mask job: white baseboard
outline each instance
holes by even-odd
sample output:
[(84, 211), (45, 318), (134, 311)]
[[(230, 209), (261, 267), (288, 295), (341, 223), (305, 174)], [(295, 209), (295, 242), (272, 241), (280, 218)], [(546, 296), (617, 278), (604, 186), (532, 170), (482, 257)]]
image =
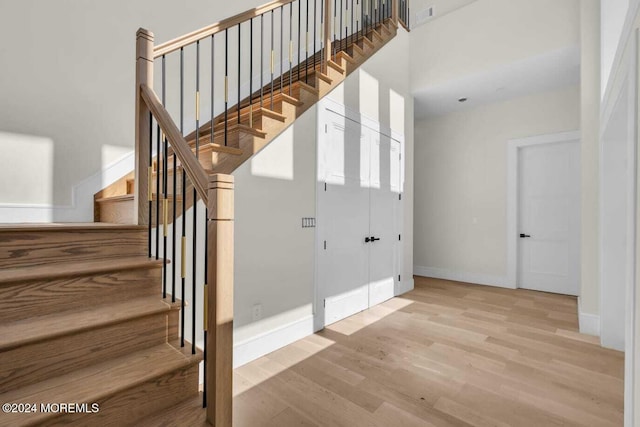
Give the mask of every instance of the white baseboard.
[(581, 300), (578, 296), (578, 307), (579, 329), (580, 333), (596, 336), (600, 336), (600, 317), (599, 315), (583, 312), (581, 306)]
[(94, 194), (131, 172), (134, 168), (135, 153), (131, 152), (92, 176), (75, 185), (72, 189), (71, 204), (66, 206), (52, 205), (44, 205), (0, 204), (0, 223), (22, 223), (27, 222), (31, 223), (68, 222), (93, 222), (93, 198)]
[(434, 278), (461, 282), (482, 285), (506, 288), (515, 289), (513, 286), (509, 285), (509, 279), (505, 276), (497, 276), (458, 271), (432, 267), (414, 266), (414, 274), (418, 276)]
[(313, 315), (309, 315), (300, 319), (237, 343), (234, 346), (233, 364), (235, 369), (236, 368), (252, 361), (314, 333), (314, 320)]
[(399, 296), (409, 292), (413, 290), (414, 288), (414, 280), (412, 277), (411, 279), (402, 281), (398, 283), (397, 289), (396, 296)]

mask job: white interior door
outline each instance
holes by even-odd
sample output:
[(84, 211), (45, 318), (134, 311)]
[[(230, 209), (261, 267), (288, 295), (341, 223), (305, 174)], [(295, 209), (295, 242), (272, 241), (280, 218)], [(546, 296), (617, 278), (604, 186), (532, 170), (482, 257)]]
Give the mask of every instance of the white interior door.
[(369, 243), (370, 256), (369, 279), (369, 305), (374, 306), (393, 297), (395, 293), (395, 287), (397, 276), (396, 254), (399, 242), (398, 223), (398, 215), (400, 184), (400, 143), (378, 133), (372, 133), (371, 144), (370, 228), (371, 238), (376, 239)]
[(579, 291), (580, 193), (580, 147), (578, 141), (558, 143), (534, 145), (520, 148), (518, 164), (519, 176), (518, 188), (519, 200), (519, 287), (529, 289), (577, 296)]
[(364, 237), (369, 235), (369, 170), (370, 144), (366, 134), (361, 129), (360, 125), (336, 114), (332, 114), (319, 151), (320, 169), (324, 176), (325, 187), (319, 189), (319, 220), (322, 224), (323, 232), (320, 241), (318, 269), (319, 295), (324, 307), (324, 324), (327, 325), (368, 308), (369, 300), (369, 249)]
[(393, 297), (396, 289), (399, 237), (398, 230), (399, 194), (401, 190), (400, 143), (356, 122), (335, 113), (327, 112), (328, 121), (324, 136), (320, 139), (318, 157), (319, 161), (318, 170), (318, 302), (317, 311), (320, 318), (320, 327), (333, 323)]

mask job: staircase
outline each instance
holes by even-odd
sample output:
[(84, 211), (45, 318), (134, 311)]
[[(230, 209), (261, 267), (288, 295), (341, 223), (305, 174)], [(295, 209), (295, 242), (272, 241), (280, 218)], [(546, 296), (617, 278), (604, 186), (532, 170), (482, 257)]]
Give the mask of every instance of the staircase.
[[(324, 70), (318, 54), (304, 61), (290, 73), (285, 72), (283, 80), (276, 79), (275, 91), (269, 85), (240, 102), (240, 112), (237, 104), (229, 108), (227, 112), (220, 114), (184, 137), (207, 174), (231, 174), (241, 165), (267, 145), (294, 122), (301, 115), (337, 86), (396, 35), (398, 25), (390, 18), (381, 21), (374, 27), (360, 35), (348, 37), (335, 43), (344, 48), (325, 63)], [(133, 173), (95, 195), (95, 220), (110, 223), (129, 224), (134, 222), (134, 199), (135, 179)], [(154, 201), (161, 200), (157, 190), (162, 187), (159, 170), (162, 159), (153, 158), (151, 182)], [(172, 179), (174, 169), (170, 159), (173, 153), (169, 147), (168, 152), (168, 173)], [(180, 173), (178, 173), (176, 191), (180, 192)], [(186, 209), (192, 206), (192, 200), (187, 202)], [(154, 211), (151, 216), (152, 221), (156, 216)]]
[[(52, 425), (113, 426), (205, 425), (230, 426), (232, 421), (233, 275), (233, 177), (229, 175), (268, 144), (394, 37), (401, 22), (397, 0), (333, 1), (329, 0), (278, 0), (160, 45), (154, 45), (153, 33), (142, 29), (137, 32), (136, 111), (136, 169), (94, 196), (94, 223), (0, 225), (0, 400), (9, 410), (0, 414), (0, 426)], [(208, 119), (201, 120), (200, 62), (201, 42), (210, 40), (212, 65), (223, 36), (225, 71), (221, 77), (211, 65), (211, 109)], [(180, 56), (180, 92), (179, 117), (172, 117), (165, 96), (165, 59), (171, 54)], [(185, 107), (184, 49), (195, 50), (196, 72), (195, 113)], [(233, 101), (229, 81), (233, 68), (228, 62), (229, 32), (237, 28), (238, 88)], [(248, 90), (242, 88), (242, 32), (251, 34)], [(199, 362), (204, 361), (204, 393), (199, 393)], [(160, 67), (160, 97), (154, 89), (154, 67)], [(206, 234), (204, 249), (197, 246), (197, 232)], [(280, 50), (273, 44), (280, 17)], [(198, 203), (206, 209), (204, 217), (191, 209)], [(197, 265), (204, 265), (204, 277), (196, 277)], [(186, 132), (185, 117), (194, 124), (192, 132)], [(276, 54), (289, 59), (274, 66)], [(254, 64), (260, 63), (259, 78), (254, 79)], [(270, 21), (270, 47), (264, 27)], [(203, 326), (195, 324), (198, 311), (203, 317)], [(261, 47), (257, 55), (253, 50), (259, 39)], [(203, 342), (203, 352), (196, 347), (196, 342)], [(222, 96), (224, 107), (217, 107)]]
[[(198, 366), (203, 354), (181, 349), (178, 342), (179, 305), (163, 302), (160, 292), (161, 262), (147, 258), (147, 227), (97, 223), (84, 224), (9, 225), (0, 227), (0, 399), (3, 404), (28, 404), (36, 406), (16, 406), (12, 412), (0, 414), (0, 426), (51, 425), (133, 425), (162, 409), (198, 394)], [(68, 403), (88, 404), (76, 413), (60, 409), (58, 405)]]

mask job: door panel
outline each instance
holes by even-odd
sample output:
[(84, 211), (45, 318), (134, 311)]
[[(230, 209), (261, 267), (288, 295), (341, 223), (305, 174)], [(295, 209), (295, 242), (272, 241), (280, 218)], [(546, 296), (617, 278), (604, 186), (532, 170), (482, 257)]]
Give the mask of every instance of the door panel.
[[(318, 284), (319, 313), (324, 313), (320, 323), (328, 325), (394, 297), (397, 274), (398, 229), (397, 224), (399, 204), (400, 178), (400, 143), (382, 135), (378, 132), (331, 112), (326, 132), (319, 145), (318, 177), (321, 184), (318, 188), (318, 201), (319, 229)], [(376, 241), (367, 243), (365, 239), (375, 237)]]
[(396, 252), (399, 239), (397, 227), (397, 213), (399, 201), (397, 184), (399, 180), (399, 175), (400, 144), (380, 134), (372, 134), (372, 150), (371, 162), (372, 180), (370, 200), (370, 229), (371, 235), (380, 240), (370, 243), (370, 278), (370, 306), (378, 304), (393, 297), (395, 293), (396, 273)]
[(579, 288), (580, 185), (579, 142), (572, 142), (524, 147), (519, 150), (519, 233), (524, 234), (519, 240), (519, 287), (543, 291), (572, 295), (577, 295)]
[[(319, 194), (321, 201), (319, 205), (321, 219), (325, 235), (320, 250), (318, 277), (325, 308), (325, 325), (329, 324), (368, 308), (368, 249), (363, 238), (369, 234), (369, 192), (362, 189), (369, 186), (368, 177), (363, 175), (361, 166), (361, 153), (368, 152), (368, 142), (357, 123), (336, 115), (329, 125), (327, 138), (323, 142), (324, 162), (322, 158), (326, 191), (322, 188)], [(360, 144), (353, 142), (360, 140)]]

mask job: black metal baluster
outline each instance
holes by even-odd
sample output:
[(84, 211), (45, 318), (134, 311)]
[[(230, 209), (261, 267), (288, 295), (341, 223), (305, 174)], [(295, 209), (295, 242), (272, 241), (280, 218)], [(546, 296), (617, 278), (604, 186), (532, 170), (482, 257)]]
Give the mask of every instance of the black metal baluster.
[(215, 107), (215, 46), (215, 34), (211, 36), (211, 110), (210, 114), (211, 118), (210, 125), (210, 143), (213, 144), (214, 142), (214, 129)]
[[(327, 64), (328, 57), (324, 47), (325, 40), (324, 29), (324, 6), (325, 0), (320, 0), (320, 36), (321, 34), (320, 41), (320, 54), (321, 68)], [(328, 71), (325, 67), (324, 71), (328, 74)]]
[(280, 60), (279, 64), (280, 80), (280, 93), (283, 93), (284, 83), (283, 61), (284, 49), (284, 6), (280, 6)]
[(344, 11), (343, 4), (343, 0), (340, 0), (340, 18), (339, 22), (340, 36), (340, 51), (345, 50), (343, 47), (343, 39), (342, 35), (343, 23), (343, 9)]
[(292, 96), (293, 74), (293, 38), (292, 34), (293, 28), (293, 3), (289, 3), (289, 14), (290, 18), (289, 35), (289, 96)]
[(348, 36), (351, 36), (351, 43), (353, 43), (353, 35), (355, 34), (354, 29), (354, 14), (355, 16), (354, 5), (353, 0), (351, 0), (351, 25), (350, 30), (348, 34)]
[(172, 296), (171, 300), (174, 304), (176, 301), (176, 268), (177, 270), (176, 261), (176, 236), (177, 206), (177, 160), (175, 150), (173, 150), (172, 160), (173, 168), (173, 175), (172, 179), (173, 191), (173, 197), (172, 206), (173, 210), (172, 219), (172, 259), (172, 285), (171, 292)]
[(364, 30), (365, 23), (364, 16), (365, 6), (364, 4), (365, 0), (363, 0), (360, 4), (360, 0), (358, 0), (360, 9), (360, 30), (361, 36), (363, 39), (365, 35)]
[[(182, 224), (181, 247), (181, 309), (180, 313), (181, 319), (181, 328), (180, 339), (181, 347), (185, 347), (185, 306), (186, 270), (186, 246), (187, 242), (186, 235), (186, 173), (182, 166), (182, 172), (181, 179), (182, 189), (181, 193), (182, 199)], [(180, 130), (182, 135), (184, 136), (184, 50), (182, 47), (180, 50)]]
[(249, 122), (250, 120), (249, 126), (253, 128), (253, 17), (250, 20), (250, 35), (249, 40), (250, 64), (249, 81), (250, 79), (249, 102), (249, 106), (250, 110), (249, 113), (250, 117)]
[[(193, 194), (193, 229), (192, 252), (192, 354), (196, 354), (196, 315), (197, 309), (196, 286), (197, 282), (196, 278), (197, 264), (197, 208), (198, 196), (194, 185)], [(195, 152), (196, 158), (199, 158), (199, 112), (200, 106), (199, 99), (200, 77), (200, 57), (199, 40), (196, 43), (196, 145), (195, 143), (196, 148)]]
[(274, 108), (273, 104), (274, 102), (273, 98), (274, 86), (274, 68), (275, 64), (274, 41), (274, 12), (275, 11), (271, 10), (271, 66), (270, 70), (271, 72), (271, 79), (270, 102), (270, 109), (273, 110)]
[(263, 108), (264, 92), (264, 14), (260, 15), (260, 19), (261, 17), (260, 23), (261, 27), (260, 58), (260, 107)]
[(317, 18), (317, 0), (313, 0), (314, 6), (313, 27), (313, 65), (314, 71), (316, 68), (316, 54), (317, 50), (316, 50), (317, 28), (316, 24)]
[[(368, 14), (369, 14), (368, 18), (369, 22), (369, 32), (373, 33), (372, 32), (374, 24), (374, 10), (373, 1), (375, 0), (369, 0), (369, 7)], [(373, 34), (371, 34), (372, 40), (373, 38)]]
[[(360, 32), (361, 26), (361, 22), (359, 17), (356, 17), (355, 30), (354, 36), (357, 42), (359, 39)], [(361, 9), (359, 0), (356, 0), (356, 7), (357, 9)], [(356, 10), (353, 10), (354, 14), (356, 13)]]
[(334, 0), (334, 9), (333, 7), (334, 15), (334, 21), (332, 26), (333, 34), (333, 42), (332, 44), (334, 60), (336, 57), (336, 31), (335, 29), (337, 21), (337, 0)]
[(207, 229), (208, 209), (205, 209), (205, 236), (204, 259), (204, 275), (203, 298), (204, 303), (203, 314), (203, 337), (204, 341), (203, 348), (203, 375), (204, 379), (203, 390), (203, 408), (206, 408), (207, 404), (207, 371), (206, 367), (207, 365), (206, 361), (208, 356), (207, 351), (208, 319), (209, 304), (208, 303), (208, 234)]
[(161, 130), (159, 125), (156, 121), (157, 125), (156, 129), (156, 166), (155, 171), (156, 175), (155, 200), (156, 215), (155, 216), (156, 236), (155, 243), (156, 241), (155, 259), (159, 261), (160, 235), (160, 221), (159, 223), (160, 215), (160, 209), (159, 205), (160, 197), (160, 174), (161, 164), (160, 166), (161, 158)]
[(366, 37), (367, 33), (367, 18), (366, 20), (367, 12), (367, 0), (360, 0), (361, 2), (360, 8), (361, 12), (361, 26), (360, 24), (361, 31), (361, 35), (362, 37)]
[[(162, 284), (163, 298), (166, 298), (167, 292), (167, 256), (168, 220), (168, 196), (167, 187), (168, 182), (167, 177), (168, 173), (167, 156), (168, 142), (166, 136), (163, 132), (162, 136), (163, 148), (163, 166), (162, 170), (163, 186), (163, 253), (163, 269)], [(162, 59), (162, 102), (163, 106), (166, 106), (166, 77), (165, 57), (163, 54)]]
[(306, 24), (305, 31), (306, 29), (305, 44), (305, 83), (308, 83), (308, 58), (309, 36), (309, 0), (306, 0), (305, 18)]
[(301, 11), (302, 1), (298, 0), (298, 52), (297, 59), (298, 65), (297, 78), (299, 82), (301, 79), (301, 65), (302, 67), (301, 58), (301, 47), (300, 49), (301, 41)]
[(241, 64), (241, 24), (238, 24), (238, 79), (237, 86), (238, 90), (237, 99), (238, 100), (237, 111), (238, 116), (237, 119), (237, 123), (240, 124), (241, 122)]
[(224, 145), (227, 146), (228, 144), (228, 100), (229, 96), (228, 91), (229, 86), (228, 77), (228, 29), (225, 29), (225, 77), (224, 84), (225, 96), (224, 103), (225, 107), (224, 116)]
[(152, 222), (153, 200), (151, 188), (152, 184), (153, 174), (153, 117), (152, 113), (149, 113), (149, 125), (150, 123), (149, 132), (150, 139), (149, 142), (149, 157), (147, 178), (148, 180), (147, 186), (148, 198), (148, 214), (149, 218), (148, 225), (148, 255), (150, 259), (152, 256)]

